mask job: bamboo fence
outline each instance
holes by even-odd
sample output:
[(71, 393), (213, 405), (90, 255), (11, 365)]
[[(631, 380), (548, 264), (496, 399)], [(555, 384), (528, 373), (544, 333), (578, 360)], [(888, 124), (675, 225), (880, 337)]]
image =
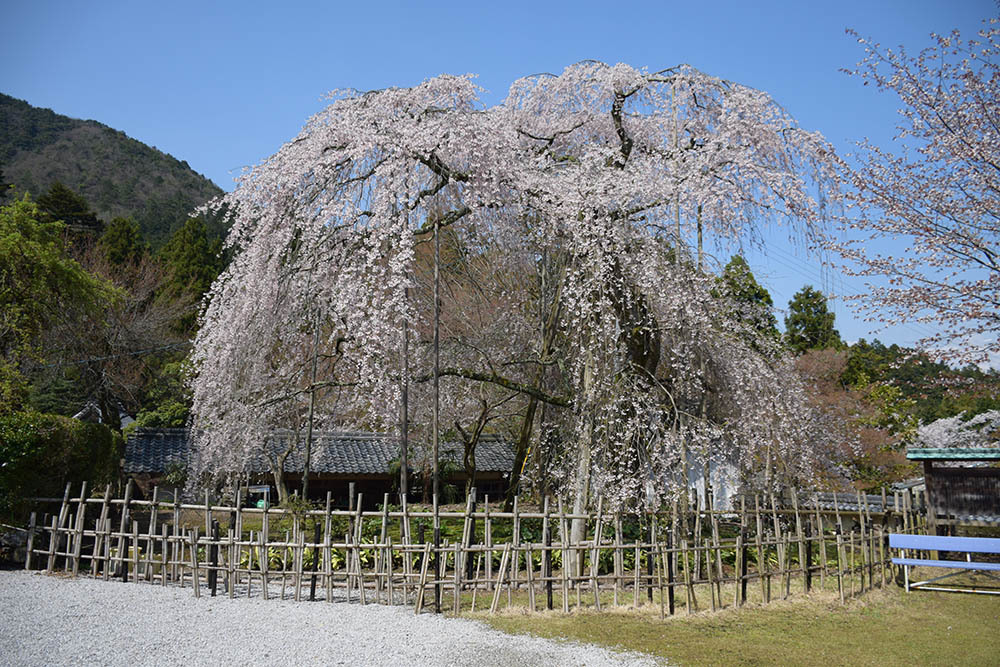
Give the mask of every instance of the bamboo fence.
[[(191, 588), (193, 595), (276, 598), (412, 605), (416, 614), (428, 609), (456, 613), (518, 607), (531, 611), (658, 605), (660, 616), (774, 601), (816, 589), (836, 591), (843, 602), (892, 578), (887, 534), (892, 530), (919, 531), (925, 519), (912, 494), (895, 494), (872, 507), (867, 497), (844, 497), (823, 508), (815, 495), (801, 501), (793, 490), (790, 504), (759, 496), (741, 497), (738, 509), (714, 510), (711, 497), (692, 498), (691, 509), (637, 515), (606, 512), (600, 500), (595, 513), (573, 514), (559, 498), (525, 510), (515, 502), (511, 513), (469, 497), (463, 510), (390, 505), (387, 493), (379, 510), (362, 510), (362, 498), (353, 494), (348, 509), (333, 509), (329, 494), (324, 509), (243, 508), (241, 493), (233, 505), (186, 503), (161, 499), (155, 488), (150, 500), (134, 499), (130, 482), (122, 498), (113, 498), (110, 487), (90, 497), (85, 482), (75, 498), (68, 484), (56, 515), (31, 513), (25, 567), (92, 577)], [(450, 527), (452, 538), (433, 543), (424, 537), (427, 528)], [(573, 522), (583, 523), (582, 539), (571, 540)]]

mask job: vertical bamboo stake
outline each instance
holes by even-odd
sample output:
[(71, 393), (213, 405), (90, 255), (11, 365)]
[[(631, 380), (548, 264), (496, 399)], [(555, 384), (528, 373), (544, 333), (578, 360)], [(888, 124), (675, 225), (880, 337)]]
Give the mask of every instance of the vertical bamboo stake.
[(36, 529), (37, 516), (35, 511), (30, 513), (29, 526), (27, 537), (26, 552), (25, 570), (30, 571), (32, 567), (32, 557), (34, 546), (34, 540)]
[(567, 577), (567, 571), (571, 561), (571, 556), (569, 555), (568, 536), (568, 525), (565, 515), (563, 501), (561, 496), (558, 501), (558, 505), (560, 528), (560, 539), (562, 551), (561, 575), (562, 595), (562, 605), (564, 614), (569, 612), (569, 583)]
[(761, 588), (761, 600), (764, 605), (769, 602), (769, 569), (765, 558), (763, 544), (763, 523), (760, 514), (760, 505), (759, 498), (755, 493), (754, 497), (755, 509), (756, 535), (755, 536), (757, 554), (758, 576)]
[(511, 551), (511, 544), (507, 543), (504, 548), (494, 590), (493, 599), (491, 604), (490, 613), (495, 614), (498, 606), (504, 578), (509, 560)]
[[(710, 538), (706, 537), (704, 541), (706, 566), (706, 576), (710, 593), (711, 608), (713, 612), (717, 611), (717, 592), (715, 586), (712, 569), (711, 548), (712, 544)], [(719, 603), (722, 603), (720, 598)]]
[(52, 527), (50, 535), (50, 546), (46, 570), (47, 573), (52, 572), (55, 567), (56, 556), (60, 540), (60, 532), (68, 514), (68, 505), (71, 483), (67, 483), (65, 489), (62, 503), (58, 517), (52, 517)]
[(198, 533), (198, 528), (196, 525), (190, 533), (190, 555), (192, 575), (192, 581), (195, 598), (200, 598), (200, 588), (197, 553)]
[(77, 578), (79, 571), (79, 564), (81, 556), (86, 508), (86, 501), (87, 481), (82, 482), (79, 501), (76, 518), (76, 522), (73, 546), (72, 569), (72, 577)]
[(460, 600), (462, 567), (460, 550), (462, 546), (462, 541), (457, 541), (454, 545), (454, 575), (453, 598), (453, 615), (458, 616), (460, 612)]
[(820, 574), (820, 588), (825, 591), (825, 577), (827, 566), (827, 551), (823, 519), (821, 515), (818, 500), (818, 496), (813, 496), (820, 546), (820, 557), (821, 561)]
[(634, 544), (634, 565), (633, 572), (634, 576), (633, 593), (633, 609), (639, 609), (640, 590), (640, 544), (638, 538)]
[(526, 557), (526, 573), (529, 601), (529, 613), (534, 613), (536, 610), (536, 599), (533, 575), (533, 566), (531, 544), (530, 541), (526, 546), (525, 559)]
[(600, 547), (603, 517), (603, 496), (598, 498), (598, 508), (593, 543), (594, 547), (591, 556), (591, 579), (594, 592), (596, 611), (601, 612), (601, 607), (599, 593), (599, 567)]
[(796, 537), (798, 544), (798, 548), (799, 566), (802, 573), (803, 581), (803, 592), (808, 593), (808, 586), (806, 573), (808, 568), (806, 560), (806, 554), (802, 523), (799, 508), (796, 489), (792, 487), (791, 491), (795, 520)]
[(694, 595), (691, 571), (691, 564), (688, 557), (687, 550), (687, 539), (682, 537), (681, 544), (681, 554), (683, 562), (685, 584), (687, 593), (686, 604), (687, 615), (693, 614), (696, 608), (696, 600)]
[(843, 578), (843, 538), (841, 532), (836, 532), (837, 550), (837, 571), (838, 589), (841, 601), (841, 605), (845, 603), (845, 594)]
[(98, 565), (100, 556), (103, 552), (103, 536), (102, 532), (105, 521), (107, 520), (110, 507), (110, 502), (111, 484), (109, 483), (106, 488), (102, 502), (100, 514), (95, 529), (94, 547), (93, 556), (91, 562), (91, 575), (96, 578), (98, 569)]
[(616, 512), (614, 522), (615, 539), (614, 552), (614, 581), (613, 602), (616, 607), (619, 605), (619, 591), (622, 587), (621, 578), (623, 577), (622, 530), (621, 517), (620, 513)]
[(551, 556), (552, 544), (551, 528), (549, 516), (550, 510), (548, 494), (543, 499), (543, 520), (542, 535), (544, 546), (542, 568), (542, 576), (544, 580), (546, 591), (546, 608), (551, 611), (553, 608), (553, 597), (552, 566)]

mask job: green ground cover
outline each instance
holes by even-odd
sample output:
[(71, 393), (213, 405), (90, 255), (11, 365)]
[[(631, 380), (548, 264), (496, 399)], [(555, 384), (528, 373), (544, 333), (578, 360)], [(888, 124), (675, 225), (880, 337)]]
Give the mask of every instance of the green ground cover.
[(892, 584), (885, 589), (872, 591), (842, 606), (835, 594), (824, 592), (772, 604), (660, 619), (658, 605), (633, 610), (623, 607), (599, 613), (586, 610), (568, 615), (555, 612), (529, 614), (517, 609), (495, 616), (477, 612), (475, 616), (501, 631), (575, 640), (652, 654), (683, 665), (916, 665), (1000, 665), (1000, 596), (962, 594), (924, 591), (907, 594)]

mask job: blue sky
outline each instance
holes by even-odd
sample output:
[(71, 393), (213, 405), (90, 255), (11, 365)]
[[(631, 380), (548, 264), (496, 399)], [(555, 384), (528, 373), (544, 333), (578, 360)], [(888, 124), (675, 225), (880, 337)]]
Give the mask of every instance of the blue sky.
[[(324, 107), (323, 95), (334, 87), (367, 89), (412, 85), (439, 73), (477, 73), (489, 104), (500, 102), (513, 79), (537, 72), (559, 72), (567, 65), (586, 58), (657, 69), (685, 62), (714, 75), (766, 90), (808, 129), (820, 131), (844, 154), (860, 139), (889, 142), (896, 119), (894, 98), (876, 93), (840, 71), (863, 58), (862, 48), (844, 30), (849, 27), (886, 45), (904, 45), (914, 52), (929, 44), (928, 33), (959, 29), (970, 36), (986, 17), (997, 14), (997, 3), (987, 0), (716, 2), (376, 2), (80, 2), (36, 0), (8, 4), (0, 15), (0, 91), (71, 117), (97, 120), (177, 157), (227, 190), (240, 169), (271, 154), (300, 129), (307, 117)], [(807, 282), (834, 293), (859, 291), (863, 285), (841, 277), (776, 234), (766, 253), (748, 257), (759, 280), (769, 288), (779, 309)], [(870, 328), (837, 299), (831, 303), (844, 339), (871, 337)], [(928, 329), (910, 325), (878, 334), (885, 342), (911, 343)]]

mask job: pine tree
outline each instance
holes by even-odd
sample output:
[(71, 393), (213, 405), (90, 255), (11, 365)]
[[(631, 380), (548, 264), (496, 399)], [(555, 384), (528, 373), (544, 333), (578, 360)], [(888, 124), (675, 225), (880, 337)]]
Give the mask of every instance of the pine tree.
[(794, 295), (789, 304), (789, 312), (784, 321), (786, 329), (785, 340), (789, 348), (799, 354), (811, 349), (839, 348), (843, 346), (839, 333), (834, 327), (835, 315), (828, 310), (826, 297), (810, 285), (806, 285)]
[(722, 274), (718, 279), (720, 295), (727, 297), (733, 302), (734, 308), (732, 315), (737, 320), (753, 326), (756, 330), (768, 336), (778, 337), (777, 321), (773, 311), (773, 301), (769, 291), (757, 282), (749, 266), (743, 257), (735, 255), (725, 267)]
[(130, 218), (116, 217), (109, 224), (100, 239), (99, 244), (106, 259), (113, 265), (133, 264), (139, 261), (148, 250), (148, 246), (143, 239), (138, 223)]

